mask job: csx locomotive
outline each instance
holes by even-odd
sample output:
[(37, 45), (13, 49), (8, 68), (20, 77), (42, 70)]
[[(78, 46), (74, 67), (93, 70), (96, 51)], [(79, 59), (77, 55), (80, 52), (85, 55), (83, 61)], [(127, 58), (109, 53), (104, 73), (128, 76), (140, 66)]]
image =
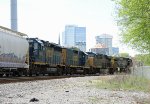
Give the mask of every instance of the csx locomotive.
[(16, 32), (10, 29), (0, 26), (0, 76), (20, 76), (24, 75), (28, 76), (37, 75), (46, 75), (44, 74), (53, 75), (75, 74), (87, 74), (106, 73), (113, 74), (113, 73), (118, 71), (118, 68), (120, 72), (125, 71), (123, 72), (129, 71), (129, 69), (132, 65), (132, 60), (128, 58), (118, 57), (114, 57), (100, 54), (96, 54), (91, 52), (84, 52), (74, 48), (68, 48), (60, 46), (60, 45), (36, 38), (28, 38), (27, 35), (19, 32)]

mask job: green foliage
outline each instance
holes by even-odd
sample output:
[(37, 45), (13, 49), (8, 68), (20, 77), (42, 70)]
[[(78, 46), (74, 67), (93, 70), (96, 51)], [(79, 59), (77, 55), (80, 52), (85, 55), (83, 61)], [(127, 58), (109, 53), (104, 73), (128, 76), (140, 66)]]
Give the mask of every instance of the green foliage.
[(129, 57), (129, 53), (119, 53), (119, 56), (122, 57)]
[(97, 88), (111, 89), (114, 90), (128, 90), (139, 91), (150, 92), (150, 80), (140, 77), (130, 76), (125, 76), (119, 75), (121, 76), (118, 76), (109, 80), (101, 80), (93, 81), (93, 82)]
[(150, 0), (114, 0), (116, 4), (117, 8), (117, 20), (118, 24), (121, 28), (122, 31), (121, 32), (122, 41), (127, 44), (131, 46), (133, 48), (139, 50), (137, 51), (146, 52), (150, 52)]
[(150, 54), (137, 54), (139, 55), (135, 55), (135, 59), (138, 61), (140, 61), (144, 63), (144, 65), (149, 65), (150, 67)]
[(78, 51), (81, 50), (79, 48), (75, 47), (71, 47), (71, 49)]

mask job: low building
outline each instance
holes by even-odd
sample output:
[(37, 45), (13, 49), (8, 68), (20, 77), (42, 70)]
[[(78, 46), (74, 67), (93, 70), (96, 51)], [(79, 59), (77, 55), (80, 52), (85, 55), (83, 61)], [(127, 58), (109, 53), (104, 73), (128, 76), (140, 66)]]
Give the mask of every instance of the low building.
[(90, 50), (90, 52), (101, 54), (109, 55), (109, 48), (108, 48), (103, 44), (98, 43), (98, 44), (95, 45), (93, 49), (92, 47)]

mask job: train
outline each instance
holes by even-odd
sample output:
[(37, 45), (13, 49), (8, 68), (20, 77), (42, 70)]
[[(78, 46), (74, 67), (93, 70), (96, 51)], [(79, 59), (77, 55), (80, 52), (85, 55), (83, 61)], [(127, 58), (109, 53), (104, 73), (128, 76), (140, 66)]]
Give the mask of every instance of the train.
[(128, 72), (130, 71), (130, 67), (132, 67), (132, 61), (130, 58), (120, 57), (109, 56), (101, 54), (97, 54), (92, 52), (84, 52), (80, 50), (77, 48), (69, 48), (61, 46), (55, 43), (36, 38), (29, 38), (26, 34), (19, 32), (14, 31), (10, 29), (0, 26), (0, 77), (5, 76), (30, 76), (37, 75), (35, 76), (42, 75), (65, 75), (82, 74), (84, 75), (89, 74), (93, 75), (98, 73), (101, 74), (113, 74), (116, 72)]

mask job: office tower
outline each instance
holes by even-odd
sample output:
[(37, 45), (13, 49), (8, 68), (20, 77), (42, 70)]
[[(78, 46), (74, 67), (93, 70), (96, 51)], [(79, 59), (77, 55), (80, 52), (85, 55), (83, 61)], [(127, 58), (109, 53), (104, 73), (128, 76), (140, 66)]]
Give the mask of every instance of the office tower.
[(85, 52), (86, 50), (86, 27), (79, 27), (75, 25), (66, 25), (65, 28), (65, 30), (62, 35), (62, 45), (66, 47), (76, 47)]

